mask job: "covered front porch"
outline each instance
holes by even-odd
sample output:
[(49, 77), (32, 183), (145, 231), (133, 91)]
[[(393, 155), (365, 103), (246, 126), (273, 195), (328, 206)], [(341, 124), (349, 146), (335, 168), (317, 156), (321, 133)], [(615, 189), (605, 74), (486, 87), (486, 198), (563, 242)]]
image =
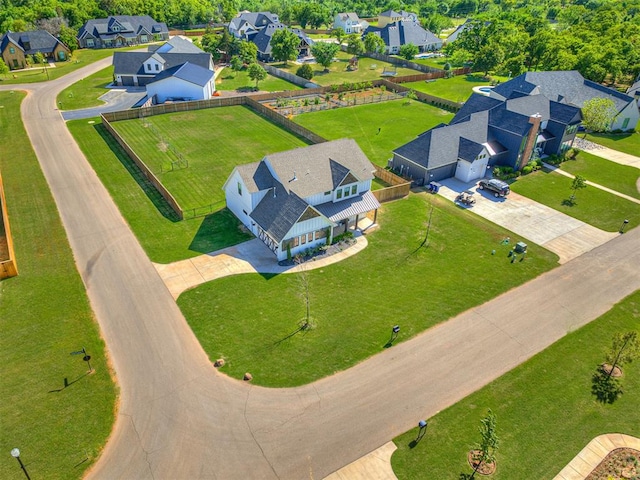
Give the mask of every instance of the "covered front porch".
[[(370, 226), (376, 223), (377, 217), (377, 211), (380, 207), (380, 203), (370, 191), (363, 193), (336, 203), (329, 202), (315, 206), (316, 209), (334, 223), (331, 238), (341, 234), (352, 228), (356, 229)], [(373, 217), (370, 222), (365, 221), (371, 212), (373, 212)]]

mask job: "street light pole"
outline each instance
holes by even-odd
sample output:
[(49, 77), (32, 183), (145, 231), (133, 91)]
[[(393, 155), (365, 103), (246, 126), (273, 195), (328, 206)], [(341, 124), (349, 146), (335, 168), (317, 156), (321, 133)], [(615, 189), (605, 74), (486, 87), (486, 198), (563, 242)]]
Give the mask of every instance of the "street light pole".
[(13, 448), (11, 451), (11, 455), (15, 458), (16, 458), (27, 479), (31, 480), (29, 475), (25, 467), (20, 458), (20, 452), (18, 448)]
[(621, 234), (624, 233), (624, 230), (626, 226), (629, 222), (629, 220), (628, 219), (624, 219), (622, 224), (619, 230), (620, 235)]

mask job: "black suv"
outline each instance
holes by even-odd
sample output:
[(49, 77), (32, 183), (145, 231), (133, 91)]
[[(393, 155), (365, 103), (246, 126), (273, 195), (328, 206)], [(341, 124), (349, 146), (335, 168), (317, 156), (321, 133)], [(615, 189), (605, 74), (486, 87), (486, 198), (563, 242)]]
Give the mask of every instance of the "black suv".
[(496, 179), (490, 179), (488, 180), (484, 179), (479, 182), (478, 189), (483, 190), (485, 189), (493, 192), (495, 197), (504, 197), (510, 194), (510, 188), (508, 184), (502, 180)]

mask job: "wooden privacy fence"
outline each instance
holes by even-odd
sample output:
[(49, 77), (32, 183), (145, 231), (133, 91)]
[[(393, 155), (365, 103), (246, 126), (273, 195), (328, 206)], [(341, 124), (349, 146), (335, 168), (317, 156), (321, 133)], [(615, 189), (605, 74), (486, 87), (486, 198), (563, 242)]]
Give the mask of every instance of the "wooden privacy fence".
[(313, 82), (297, 75), (285, 71), (272, 66), (268, 64), (262, 62), (258, 62), (268, 73), (279, 78), (286, 80), (298, 86), (305, 88), (309, 86), (312, 88), (320, 86)]
[(374, 165), (375, 169), (374, 176), (391, 185), (390, 187), (372, 191), (373, 194), (380, 203), (386, 202), (400, 198), (406, 197), (410, 192), (411, 182), (408, 182), (403, 178), (377, 165)]
[[(102, 122), (107, 130), (124, 150), (129, 157), (138, 167), (147, 180), (151, 183), (175, 212), (178, 216), (180, 220), (184, 219), (183, 210), (175, 199), (162, 183), (135, 152), (112, 126), (106, 116), (107, 114), (101, 114)], [(121, 112), (113, 112), (116, 113), (123, 113)]]
[(0, 206), (2, 214), (1, 218), (4, 228), (4, 237), (6, 241), (6, 256), (4, 255), (0, 256), (0, 279), (16, 276), (18, 275), (17, 265), (15, 260), (15, 256), (7, 211), (1, 175), (0, 176)]

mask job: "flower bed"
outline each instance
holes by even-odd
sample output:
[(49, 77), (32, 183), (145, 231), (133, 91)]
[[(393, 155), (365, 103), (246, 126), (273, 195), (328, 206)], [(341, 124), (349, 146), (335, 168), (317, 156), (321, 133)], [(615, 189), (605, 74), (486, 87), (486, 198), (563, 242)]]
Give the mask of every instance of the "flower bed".
[(625, 479), (640, 480), (640, 451), (629, 448), (620, 448), (611, 451), (593, 471), (587, 476), (585, 480), (621, 480)]

